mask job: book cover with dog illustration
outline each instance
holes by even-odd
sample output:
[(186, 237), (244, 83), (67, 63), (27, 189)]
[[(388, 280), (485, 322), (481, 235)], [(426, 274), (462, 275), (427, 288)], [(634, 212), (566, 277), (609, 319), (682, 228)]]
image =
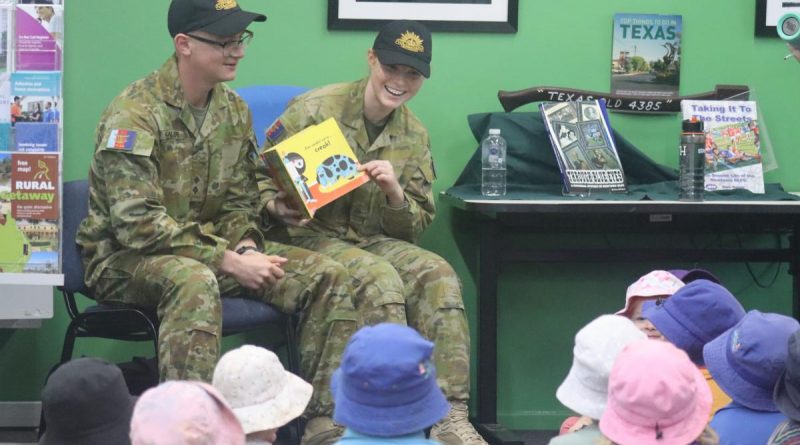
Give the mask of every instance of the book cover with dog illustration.
[(355, 189), (369, 180), (366, 174), (357, 170), (359, 164), (352, 150), (334, 118), (330, 118), (323, 122), (307, 128), (276, 145), (262, 152), (261, 156), (278, 187), (286, 193), (294, 208), (302, 212), (305, 218), (312, 218), (318, 209)]

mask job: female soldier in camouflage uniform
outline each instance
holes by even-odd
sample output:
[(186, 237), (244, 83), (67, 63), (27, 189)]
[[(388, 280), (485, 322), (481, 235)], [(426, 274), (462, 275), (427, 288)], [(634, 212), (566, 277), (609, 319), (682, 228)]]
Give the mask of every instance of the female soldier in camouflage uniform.
[[(270, 224), (269, 237), (321, 253), (346, 267), (350, 273), (355, 290), (354, 303), (367, 325), (385, 321), (408, 324), (436, 343), (435, 358), (439, 383), (453, 407), (449, 415), (432, 429), (431, 438), (447, 444), (486, 444), (467, 420), (467, 401), (469, 394), (469, 337), (459, 281), (452, 267), (440, 257), (413, 244), (433, 219), (435, 211), (431, 185), (435, 177), (427, 130), (405, 105), (419, 90), (430, 73), (431, 47), (430, 32), (418, 22), (396, 21), (388, 24), (381, 30), (367, 56), (370, 76), (357, 82), (325, 86), (294, 99), (267, 132), (267, 146), (271, 146), (307, 127), (334, 116), (360, 162), (360, 168), (373, 180), (319, 210), (312, 220), (299, 220), (299, 213), (288, 207), (283, 195), (269, 178), (260, 178), (261, 201)], [(309, 421), (304, 439), (312, 443), (326, 443), (337, 431), (329, 418)]]

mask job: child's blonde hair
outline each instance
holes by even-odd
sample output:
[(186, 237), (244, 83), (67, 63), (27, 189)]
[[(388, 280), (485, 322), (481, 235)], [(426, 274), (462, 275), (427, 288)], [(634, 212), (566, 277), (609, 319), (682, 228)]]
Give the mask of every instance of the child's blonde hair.
[[(693, 445), (695, 442), (699, 445), (719, 445), (719, 438), (717, 434), (710, 426), (706, 426), (699, 437), (691, 444), (686, 445)], [(596, 441), (596, 445), (618, 445), (613, 442), (609, 439), (604, 436)]]

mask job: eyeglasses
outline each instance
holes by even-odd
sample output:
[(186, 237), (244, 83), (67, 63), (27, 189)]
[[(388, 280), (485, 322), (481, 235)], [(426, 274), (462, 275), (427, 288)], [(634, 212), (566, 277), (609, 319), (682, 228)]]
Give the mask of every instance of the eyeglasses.
[(253, 32), (246, 29), (238, 40), (232, 40), (224, 42), (221, 42), (190, 34), (186, 33), (187, 36), (204, 43), (220, 47), (223, 51), (223, 55), (230, 56), (233, 51), (237, 49), (245, 49), (253, 38), (254, 36)]

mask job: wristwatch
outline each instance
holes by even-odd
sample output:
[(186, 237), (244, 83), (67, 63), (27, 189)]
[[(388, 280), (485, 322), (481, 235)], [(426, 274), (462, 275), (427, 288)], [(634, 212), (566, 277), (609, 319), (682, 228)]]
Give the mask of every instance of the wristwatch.
[(255, 246), (249, 245), (245, 245), (235, 250), (235, 254), (236, 253), (240, 255), (244, 254), (246, 252), (251, 250), (259, 252), (259, 249)]

